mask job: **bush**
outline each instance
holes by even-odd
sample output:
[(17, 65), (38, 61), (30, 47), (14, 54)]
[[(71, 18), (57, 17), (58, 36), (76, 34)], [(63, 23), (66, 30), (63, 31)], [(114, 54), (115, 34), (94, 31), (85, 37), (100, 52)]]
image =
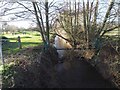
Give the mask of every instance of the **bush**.
[(15, 73), (13, 69), (14, 65), (14, 62), (10, 62), (12, 63), (6, 64), (3, 66), (2, 75), (2, 88), (8, 88), (13, 87), (14, 83), (13, 80), (13, 76), (14, 78)]
[(3, 36), (2, 35), (2, 39), (9, 39), (7, 37)]
[(119, 83), (120, 79), (120, 68), (119, 70), (120, 66), (120, 54), (111, 46), (107, 44), (108, 45), (103, 46), (100, 51), (96, 59), (97, 59), (97, 61), (96, 66), (99, 71), (103, 76), (104, 78), (108, 79), (119, 88), (120, 88), (120, 81)]
[(3, 36), (0, 38), (2, 39), (2, 43), (10, 42), (9, 41), (9, 39), (7, 37)]
[[(15, 64), (13, 68), (12, 69), (15, 73), (13, 77), (14, 79), (12, 83), (11, 79), (12, 80), (12, 77), (9, 77), (10, 79), (6, 78), (4, 81), (5, 83), (3, 83), (5, 88), (7, 87), (18, 88), (53, 88), (58, 87), (57, 81), (56, 78), (56, 73), (54, 69), (54, 65), (57, 64), (58, 57), (57, 52), (54, 48), (50, 47), (48, 51), (49, 52), (43, 52), (42, 49), (43, 48), (41, 45), (40, 47), (30, 48), (25, 50), (18, 53), (14, 56), (16, 58), (12, 58), (12, 57), (8, 59), (8, 61), (13, 60), (15, 61)], [(9, 74), (4, 74), (4, 78), (5, 77)], [(8, 81), (8, 79), (10, 83), (7, 83)], [(10, 74), (9, 71), (8, 73)]]

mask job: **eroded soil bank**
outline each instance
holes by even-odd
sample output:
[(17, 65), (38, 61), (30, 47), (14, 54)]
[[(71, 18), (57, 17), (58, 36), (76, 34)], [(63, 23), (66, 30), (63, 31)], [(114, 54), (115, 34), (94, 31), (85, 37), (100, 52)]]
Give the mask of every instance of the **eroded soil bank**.
[[(10, 57), (8, 59), (9, 62), (13, 62), (12, 66), (11, 66), (7, 72), (7, 69), (3, 75), (4, 77), (3, 88), (44, 88), (114, 88), (114, 84), (113, 86), (109, 81), (104, 79), (93, 66), (90, 65), (85, 59), (85, 58), (78, 57), (74, 55), (73, 56), (70, 61), (69, 58), (62, 58), (64, 59), (62, 63), (58, 62), (59, 60), (57, 52), (55, 49), (56, 48), (51, 48), (46, 52), (41, 52), (43, 47), (37, 47), (35, 48), (30, 48), (26, 49), (21, 52), (17, 53), (17, 54)], [(5, 77), (10, 77), (8, 78)]]
[(63, 88), (114, 88), (114, 87), (110, 82), (106, 80), (97, 72), (95, 68), (90, 65), (89, 63), (84, 60), (80, 59), (77, 59), (73, 61), (72, 66), (70, 66), (70, 64), (66, 62), (65, 63), (57, 64), (57, 73), (59, 80), (58, 79), (59, 85)]

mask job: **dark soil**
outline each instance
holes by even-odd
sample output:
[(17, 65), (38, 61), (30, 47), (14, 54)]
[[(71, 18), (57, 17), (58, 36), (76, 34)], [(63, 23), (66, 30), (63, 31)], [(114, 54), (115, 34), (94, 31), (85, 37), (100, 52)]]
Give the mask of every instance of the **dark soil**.
[(109, 81), (104, 79), (96, 70), (96, 69), (89, 64), (89, 63), (84, 60), (76, 60), (72, 63), (74, 63), (71, 68), (70, 67), (67, 71), (64, 67), (63, 63), (59, 64), (57, 64), (57, 65), (56, 68), (57, 66), (58, 81), (59, 85), (63, 88), (114, 88), (114, 87)]
[[(109, 81), (104, 79), (93, 66), (89, 63), (83, 58), (76, 57), (73, 55), (74, 59), (73, 57), (72, 60), (69, 60), (69, 58), (63, 58), (66, 60), (61, 60), (65, 62), (58, 62), (58, 55), (55, 49), (53, 48), (51, 48), (47, 51), (49, 52), (44, 52), (40, 53), (41, 49), (39, 46), (38, 48), (30, 49), (28, 49), (20, 53), (16, 57), (17, 60), (18, 58), (19, 63), (15, 65), (13, 69), (16, 73), (13, 78), (14, 78), (14, 86), (10, 86), (8, 87), (17, 88), (114, 88), (114, 87)], [(65, 67), (66, 62), (71, 64), (69, 65)], [(27, 57), (30, 56), (29, 58)], [(67, 69), (65, 68), (67, 67)]]

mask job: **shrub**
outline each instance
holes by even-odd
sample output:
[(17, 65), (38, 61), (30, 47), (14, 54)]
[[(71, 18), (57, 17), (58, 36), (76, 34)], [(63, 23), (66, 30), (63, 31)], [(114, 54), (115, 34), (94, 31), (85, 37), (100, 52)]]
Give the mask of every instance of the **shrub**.
[(9, 41), (9, 39), (7, 37), (3, 36), (0, 38), (2, 39), (2, 43), (10, 42)]
[[(49, 52), (43, 52), (42, 49), (43, 48), (41, 45), (40, 47), (30, 48), (25, 50), (18, 53), (14, 56), (16, 58), (9, 57), (8, 61), (13, 59), (14, 59), (15, 64), (13, 68), (12, 67), (12, 71), (16, 72), (14, 76), (10, 77), (9, 79), (5, 79), (4, 82), (8, 82), (8, 80), (11, 84), (4, 83), (4, 87), (5, 85), (7, 89), (9, 87), (18, 88), (51, 88), (58, 87), (56, 76), (56, 71), (55, 73), (54, 65), (57, 64), (57, 59), (58, 61), (57, 56), (58, 58), (57, 53), (57, 52), (54, 48), (50, 47), (51, 48), (47, 51)], [(6, 77), (6, 74), (4, 74), (4, 77)], [(10, 74), (8, 71), (8, 75)], [(11, 81), (12, 79), (13, 81), (13, 82)]]
[(108, 45), (103, 46), (100, 51), (97, 57), (97, 62), (96, 66), (99, 71), (103, 76), (104, 78), (108, 79), (114, 84), (118, 87), (120, 88), (120, 56), (119, 52), (118, 52), (111, 46), (107, 44)]

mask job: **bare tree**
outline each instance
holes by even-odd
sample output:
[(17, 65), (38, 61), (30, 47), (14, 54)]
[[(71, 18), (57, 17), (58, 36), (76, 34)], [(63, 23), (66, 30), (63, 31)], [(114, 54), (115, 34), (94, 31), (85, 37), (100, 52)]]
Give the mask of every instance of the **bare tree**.
[[(108, 32), (113, 30), (119, 27), (119, 25), (117, 24), (111, 24), (114, 23), (116, 21), (117, 15), (117, 11), (116, 7), (117, 7), (115, 4), (115, 0), (111, 0), (111, 2), (107, 3), (106, 1), (92, 0), (91, 1), (87, 0), (87, 2), (86, 2), (83, 0), (83, 2), (79, 2), (73, 1), (74, 3), (71, 4), (71, 1), (64, 3), (63, 7), (60, 11), (59, 18), (56, 20), (59, 22), (58, 26), (59, 26), (68, 34), (69, 38), (67, 39), (64, 37), (65, 39), (69, 41), (73, 47), (76, 47), (77, 43), (78, 45), (80, 41), (84, 37), (83, 41), (85, 41), (84, 44), (86, 41), (86, 46), (84, 47), (88, 48), (92, 47), (98, 49), (99, 49), (98, 44), (101, 43), (100, 41), (104, 35)], [(106, 6), (106, 8), (108, 9), (104, 10)], [(59, 27), (58, 29), (60, 29)]]
[[(50, 42), (49, 43), (49, 38), (50, 30), (56, 22), (57, 21), (59, 22), (59, 26), (68, 34), (69, 38), (66, 38), (59, 34), (59, 35), (70, 42), (72, 46), (76, 48), (79, 43), (79, 44), (81, 40), (86, 42), (87, 43), (85, 47), (88, 48), (91, 44), (94, 48), (95, 47), (94, 43), (95, 43), (101, 38), (108, 32), (113, 30), (116, 28), (118, 28), (118, 25), (113, 25), (109, 27), (107, 22), (111, 23), (115, 21), (117, 16), (116, 15), (116, 11), (114, 2), (116, 1), (114, 0), (113, 0), (109, 3), (107, 11), (102, 15), (101, 13), (103, 12), (99, 0), (90, 0), (92, 1), (87, 0), (87, 2), (86, 2), (83, 0), (83, 2), (78, 2), (69, 0), (67, 3), (65, 2), (62, 3), (60, 9), (59, 6), (55, 6), (54, 0), (50, 3), (46, 0), (43, 2), (32, 2), (32, 3), (28, 1), (24, 2), (25, 1), (21, 2), (14, 3), (16, 2), (9, 3), (5, 2), (0, 6), (2, 10), (0, 11), (4, 12), (4, 15), (2, 16), (14, 14), (13, 15), (15, 16), (11, 17), (10, 21), (13, 20), (28, 19), (34, 21), (39, 27), (39, 31), (41, 34), (44, 44), (49, 46)], [(17, 11), (16, 8), (18, 8), (22, 11)], [(12, 12), (13, 9), (16, 12)], [(14, 5), (15, 5), (15, 7), (11, 7)], [(5, 8), (8, 7), (9, 5), (9, 8)], [(52, 11), (51, 9), (52, 7)], [(59, 15), (58, 13), (59, 11)], [(114, 15), (113, 13), (114, 11)], [(105, 13), (105, 17), (104, 15)], [(56, 34), (58, 34), (57, 32)], [(57, 18), (59, 19), (56, 19)]]
[[(62, 28), (64, 31), (65, 29), (65, 31), (69, 38), (65, 37), (62, 35), (64, 38), (62, 39), (68, 40), (66, 41), (70, 42), (71, 45), (75, 48), (77, 47), (77, 43), (79, 43), (80, 39), (79, 40), (80, 36), (80, 33), (82, 33), (82, 27), (80, 17), (80, 11), (79, 7), (80, 5), (79, 1), (78, 4), (76, 1), (72, 2), (70, 1), (66, 3), (63, 7), (64, 8), (60, 10), (59, 13), (60, 13), (57, 20), (58, 24), (57, 22), (58, 28), (55, 30), (63, 31), (59, 28)], [(60, 37), (60, 33), (57, 32), (59, 35)]]
[[(36, 26), (39, 26), (39, 31), (42, 37), (42, 39), (44, 43), (44, 45), (45, 45), (49, 46), (50, 44), (49, 40), (50, 36), (49, 38), (50, 32), (50, 25), (54, 24), (53, 23), (53, 22), (57, 16), (56, 14), (55, 16), (55, 10), (53, 11), (51, 11), (51, 8), (55, 6), (55, 4), (54, 0), (49, 3), (48, 0), (41, 1), (37, 1), (37, 2), (34, 0), (32, 2), (32, 3), (27, 0), (25, 0), (21, 1), (21, 2), (17, 0), (16, 2), (8, 2), (4, 1), (2, 2), (6, 5), (1, 5), (2, 9), (3, 9), (4, 15), (2, 15), (3, 17), (8, 16), (9, 16), (10, 19), (6, 21), (8, 22), (11, 21), (25, 20), (29, 20), (34, 22), (38, 25)], [(55, 9), (54, 7), (53, 9)], [(10, 8), (7, 8), (8, 7)], [(52, 23), (49, 23), (50, 22)]]

